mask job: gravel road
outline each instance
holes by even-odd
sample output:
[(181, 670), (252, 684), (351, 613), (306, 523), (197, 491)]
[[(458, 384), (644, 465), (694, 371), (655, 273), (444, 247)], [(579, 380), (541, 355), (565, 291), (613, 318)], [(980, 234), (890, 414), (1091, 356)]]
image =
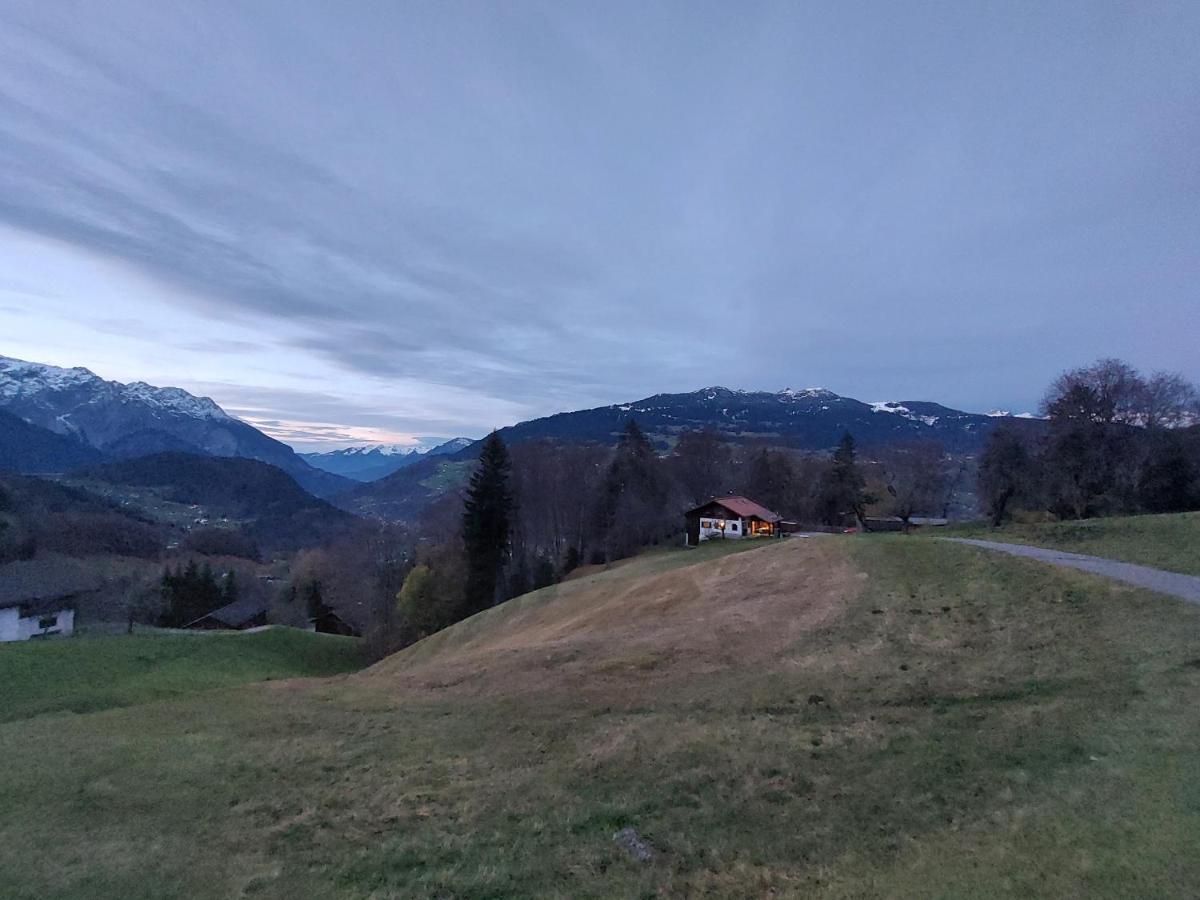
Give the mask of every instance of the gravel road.
[(1181, 598), (1194, 603), (1200, 603), (1200, 577), (1181, 574), (1110, 559), (1024, 545), (963, 538), (943, 538), (941, 539), (1039, 560), (1053, 564), (1075, 568), (1108, 577), (1125, 583)]

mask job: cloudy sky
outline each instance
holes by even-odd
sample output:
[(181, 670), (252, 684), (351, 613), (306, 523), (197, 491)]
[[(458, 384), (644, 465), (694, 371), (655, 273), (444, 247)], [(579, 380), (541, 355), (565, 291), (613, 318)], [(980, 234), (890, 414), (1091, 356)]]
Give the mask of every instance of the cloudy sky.
[(296, 444), (474, 434), (535, 415), (715, 384), (752, 389), (822, 386), (863, 399), (930, 399), (969, 409), (1030, 408), (1055, 372), (1106, 354), (1200, 378), (1200, 3), (1027, 3), (471, 2), (59, 2), (0, 0), (0, 354), (192, 389)]

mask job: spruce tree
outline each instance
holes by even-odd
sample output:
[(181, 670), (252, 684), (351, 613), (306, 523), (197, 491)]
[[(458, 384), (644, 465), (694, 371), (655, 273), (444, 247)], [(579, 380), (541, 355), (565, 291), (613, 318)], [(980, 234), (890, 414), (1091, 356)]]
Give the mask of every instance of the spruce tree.
[(603, 483), (597, 513), (599, 528), (604, 537), (606, 559), (611, 560), (627, 556), (660, 536), (664, 526), (665, 508), (669, 487), (661, 465), (648, 438), (635, 421), (630, 419), (619, 441)]
[(824, 492), (824, 513), (827, 524), (844, 524), (839, 520), (846, 514), (853, 514), (858, 522), (863, 519), (866, 505), (873, 499), (865, 493), (865, 479), (857, 465), (854, 437), (849, 432), (845, 432), (832, 456), (832, 465)]
[(467, 564), (467, 577), (464, 598), (464, 617), (493, 605), (497, 599), (499, 579), (509, 554), (511, 524), (514, 506), (509, 480), (511, 465), (507, 447), (494, 431), (486, 440), (480, 455), (478, 467), (471, 478), (464, 506), (462, 532)]

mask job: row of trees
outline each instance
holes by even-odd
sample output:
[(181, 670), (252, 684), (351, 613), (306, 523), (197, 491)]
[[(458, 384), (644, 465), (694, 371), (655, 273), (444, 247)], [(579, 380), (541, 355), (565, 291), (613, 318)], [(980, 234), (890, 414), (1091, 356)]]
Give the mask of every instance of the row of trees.
[(980, 460), (978, 486), (980, 501), (993, 525), (999, 525), (1016, 510), (1036, 511), (1059, 518), (1081, 519), (1093, 516), (1142, 512), (1171, 512), (1200, 508), (1200, 417), (1196, 389), (1175, 373), (1156, 373), (1147, 377), (1119, 360), (1109, 359), (1064, 373), (1051, 385), (1041, 405), (1047, 427), (1035, 431), (1012, 424), (993, 433)]
[(235, 573), (231, 570), (219, 577), (214, 574), (209, 564), (198, 565), (194, 560), (189, 560), (186, 565), (164, 569), (160, 586), (162, 606), (159, 624), (168, 627), (182, 627), (215, 610), (238, 599), (238, 588)]

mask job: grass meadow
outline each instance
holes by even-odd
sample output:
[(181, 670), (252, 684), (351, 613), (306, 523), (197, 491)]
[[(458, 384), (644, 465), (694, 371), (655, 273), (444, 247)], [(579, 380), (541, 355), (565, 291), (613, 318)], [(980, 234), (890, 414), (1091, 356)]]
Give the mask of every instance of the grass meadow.
[[(871, 897), (1190, 896), (1200, 871), (1200, 608), (1094, 578), (966, 547), (899, 536), (793, 539), (731, 554), (729, 548), (653, 556), (579, 578), (483, 614), (356, 675), (240, 685), (80, 712), (53, 711), (0, 724), (0, 864), (8, 898), (348, 898)], [(654, 853), (649, 863), (632, 860), (611, 839), (623, 827), (635, 828)]]

